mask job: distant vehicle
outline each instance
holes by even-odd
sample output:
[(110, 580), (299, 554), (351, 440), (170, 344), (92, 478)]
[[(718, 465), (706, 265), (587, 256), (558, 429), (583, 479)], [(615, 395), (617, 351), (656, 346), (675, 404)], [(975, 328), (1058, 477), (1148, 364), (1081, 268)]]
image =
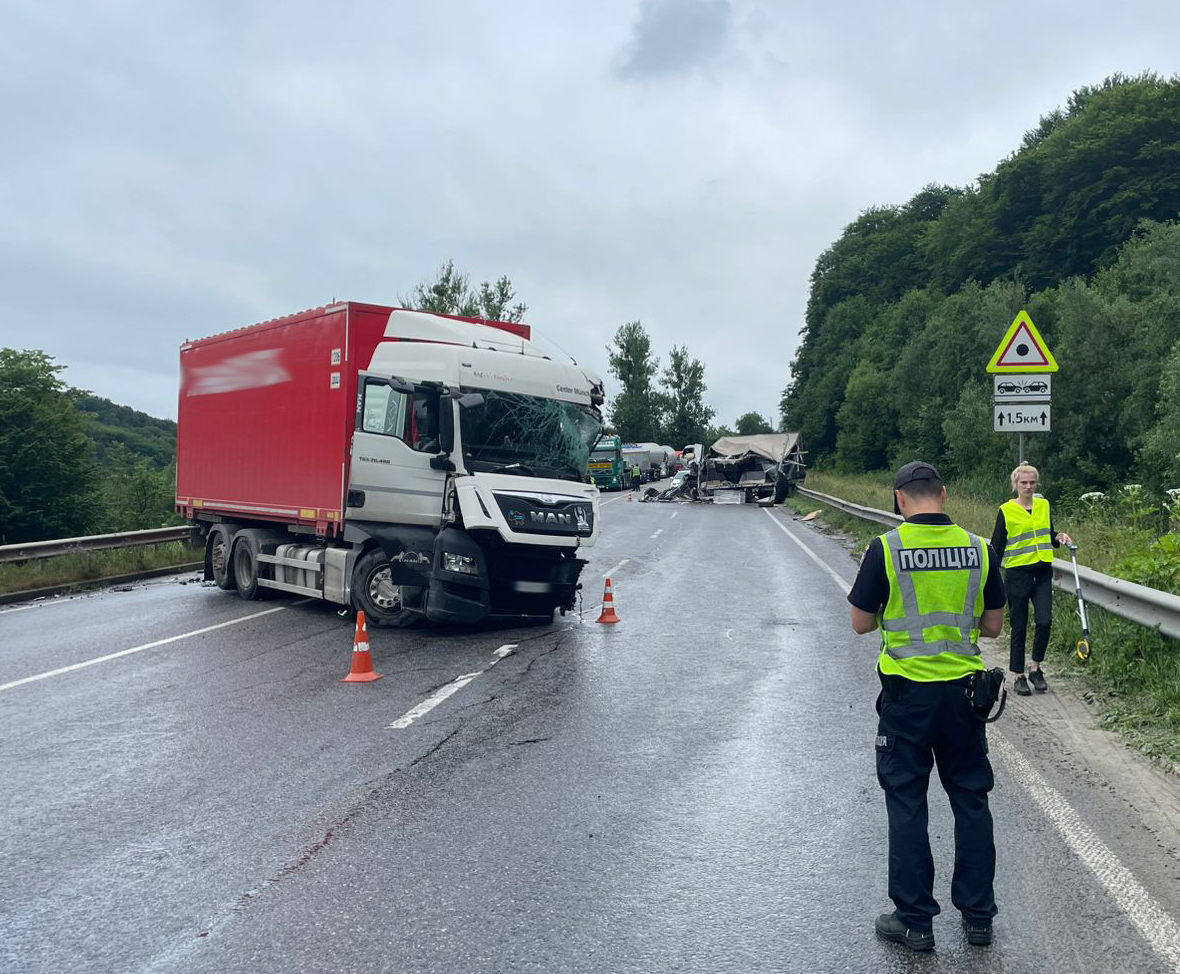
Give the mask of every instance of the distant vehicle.
[(620, 438), (616, 436), (602, 436), (595, 445), (590, 455), (588, 469), (591, 480), (600, 490), (620, 490), (625, 487), (629, 479), (625, 471)]
[(793, 486), (805, 478), (805, 468), (799, 433), (777, 433), (745, 436), (722, 437), (713, 444), (705, 458), (699, 480), (699, 490), (704, 497), (711, 497), (718, 491), (741, 491), (745, 503), (762, 502), (780, 504), (785, 500)]

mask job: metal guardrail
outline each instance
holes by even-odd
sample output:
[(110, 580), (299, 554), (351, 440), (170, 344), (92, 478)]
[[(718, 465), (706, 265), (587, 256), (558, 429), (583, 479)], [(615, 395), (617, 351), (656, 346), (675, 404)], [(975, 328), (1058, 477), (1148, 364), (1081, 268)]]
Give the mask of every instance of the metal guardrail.
[(0, 563), (7, 562), (37, 559), (85, 551), (132, 547), (188, 540), (191, 533), (190, 526), (179, 526), (46, 541), (0, 546)]
[[(1180, 639), (1180, 596), (1103, 574), (1079, 564), (1078, 573), (1086, 601), (1131, 622), (1154, 629), (1171, 638)], [(862, 506), (842, 499), (798, 486), (798, 493), (854, 516), (892, 527), (902, 522), (902, 518), (889, 512)], [(1053, 565), (1053, 580), (1056, 587), (1071, 594), (1075, 591), (1072, 562), (1054, 558)]]

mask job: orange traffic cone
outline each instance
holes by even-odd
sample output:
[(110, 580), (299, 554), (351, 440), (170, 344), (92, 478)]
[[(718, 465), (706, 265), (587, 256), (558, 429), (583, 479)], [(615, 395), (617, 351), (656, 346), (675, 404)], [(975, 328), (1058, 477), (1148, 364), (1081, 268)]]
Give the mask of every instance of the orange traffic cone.
[(357, 615), (352, 657), (351, 672), (340, 682), (372, 682), (383, 677), (374, 671), (363, 609)]
[(613, 603), (613, 597), (610, 577), (608, 576), (605, 581), (605, 585), (601, 616), (595, 622), (602, 624), (615, 624), (621, 621), (615, 611)]
[(628, 493), (628, 502), (632, 502), (634, 499), (633, 491)]

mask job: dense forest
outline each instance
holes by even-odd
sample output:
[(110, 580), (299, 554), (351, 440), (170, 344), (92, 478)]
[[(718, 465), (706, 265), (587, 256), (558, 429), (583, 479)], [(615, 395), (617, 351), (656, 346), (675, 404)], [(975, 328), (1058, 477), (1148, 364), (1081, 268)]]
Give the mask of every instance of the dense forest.
[(881, 470), (919, 456), (942, 465), (944, 476), (1002, 475), (1016, 461), (1016, 436), (992, 433), (991, 384), (984, 365), (1017, 312), (1026, 307), (1061, 367), (1053, 386), (1053, 432), (1028, 436), (1026, 455), (1040, 466), (1050, 494), (1079, 493), (1133, 480), (1158, 488), (1180, 487), (1180, 223), (1180, 80), (1117, 76), (1073, 93), (1066, 108), (1044, 117), (1011, 155), (967, 189), (929, 185), (904, 205), (872, 207), (849, 225), (815, 265), (801, 342), (781, 405), (786, 428), (799, 429), (812, 459), (844, 471)]
[(68, 386), (60, 378), (61, 367), (42, 351), (0, 348), (0, 544), (14, 543), (162, 526), (180, 521), (172, 514), (176, 425)]

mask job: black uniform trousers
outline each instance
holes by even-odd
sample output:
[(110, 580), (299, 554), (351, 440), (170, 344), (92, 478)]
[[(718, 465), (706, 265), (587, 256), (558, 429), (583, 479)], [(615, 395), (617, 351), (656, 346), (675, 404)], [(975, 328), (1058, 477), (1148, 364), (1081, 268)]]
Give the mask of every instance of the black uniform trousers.
[(929, 842), (927, 793), (930, 773), (935, 763), (955, 819), (955, 858), (951, 889), (953, 905), (970, 921), (977, 924), (990, 920), (997, 912), (994, 896), (995, 848), (988, 795), (995, 781), (987, 755), (985, 726), (972, 709), (966, 695), (966, 680), (924, 683), (881, 674), (883, 689), (878, 699), (879, 726), (876, 752), (878, 780), (885, 793), (889, 827), (889, 893), (901, 920), (914, 929), (928, 931), (941, 908), (933, 895), (934, 865)]
[(1035, 611), (1035, 625), (1032, 649), (1032, 660), (1039, 663), (1044, 660), (1050, 637), (1052, 608), (1052, 569), (1047, 563), (1037, 566), (1010, 568), (1005, 572), (1005, 587), (1008, 599), (1011, 626), (1010, 641), (1010, 672), (1023, 674), (1025, 667), (1025, 652), (1030, 600)]

